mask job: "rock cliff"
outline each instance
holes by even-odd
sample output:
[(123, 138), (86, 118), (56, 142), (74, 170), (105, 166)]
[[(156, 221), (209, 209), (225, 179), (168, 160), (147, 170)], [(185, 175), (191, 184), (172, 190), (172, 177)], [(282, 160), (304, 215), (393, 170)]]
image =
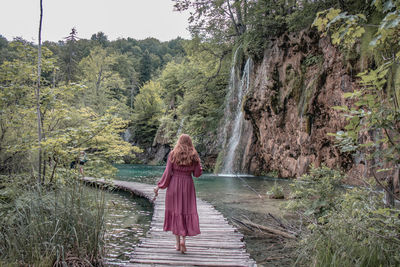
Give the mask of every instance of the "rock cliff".
[(269, 48), (265, 52), (263, 60), (256, 65), (252, 75), (252, 85), (244, 100), (243, 107), (245, 114), (245, 119), (251, 122), (252, 128), (251, 142), (245, 153), (244, 171), (255, 174), (267, 173), (273, 171), (278, 173), (280, 177), (297, 177), (305, 173), (311, 164), (318, 166), (323, 163), (330, 167), (335, 167), (356, 176), (364, 171), (363, 162), (355, 162), (351, 155), (342, 153), (335, 145), (334, 140), (328, 133), (335, 133), (344, 127), (346, 122), (343, 116), (331, 107), (339, 105), (350, 105), (349, 100), (343, 98), (343, 94), (353, 90), (357, 85), (343, 56), (330, 42), (328, 38), (320, 38), (315, 31), (304, 31), (299, 33), (283, 35), (278, 39), (271, 41)]

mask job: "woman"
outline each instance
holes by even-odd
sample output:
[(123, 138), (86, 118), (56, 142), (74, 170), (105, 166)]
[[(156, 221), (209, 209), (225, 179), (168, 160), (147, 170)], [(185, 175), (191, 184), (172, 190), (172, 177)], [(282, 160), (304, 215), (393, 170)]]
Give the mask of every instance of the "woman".
[(182, 253), (186, 253), (186, 247), (185, 240), (186, 236), (194, 236), (200, 234), (199, 221), (197, 210), (195, 189), (192, 177), (192, 173), (195, 177), (199, 177), (202, 173), (202, 169), (199, 156), (192, 143), (190, 136), (186, 134), (182, 134), (179, 139), (176, 145), (169, 155), (166, 168), (161, 179), (158, 183), (154, 190), (156, 197), (158, 194), (158, 190), (167, 188), (165, 203), (164, 231), (172, 231), (176, 238), (176, 250)]

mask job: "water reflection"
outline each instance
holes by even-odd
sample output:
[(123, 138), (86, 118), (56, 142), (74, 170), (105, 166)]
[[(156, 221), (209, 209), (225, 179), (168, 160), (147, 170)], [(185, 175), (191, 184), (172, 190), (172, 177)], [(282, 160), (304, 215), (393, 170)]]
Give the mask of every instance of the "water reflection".
[(112, 192), (105, 192), (106, 196), (107, 209), (106, 224), (106, 233), (105, 238), (106, 244), (105, 248), (106, 250), (105, 261), (107, 265), (114, 265), (121, 266), (129, 263), (129, 260), (135, 246), (138, 243), (140, 238), (144, 237), (149, 229), (152, 216), (152, 210), (151, 206), (147, 200), (133, 196), (129, 193), (118, 191)]

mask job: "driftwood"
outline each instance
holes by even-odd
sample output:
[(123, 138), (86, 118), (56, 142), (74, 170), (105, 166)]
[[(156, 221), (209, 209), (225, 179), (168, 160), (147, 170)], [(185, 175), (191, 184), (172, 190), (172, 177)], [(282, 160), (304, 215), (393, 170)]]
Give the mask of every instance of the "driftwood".
[(298, 229), (294, 226), (293, 225), (288, 223), (284, 223), (279, 219), (275, 217), (275, 216), (270, 213), (268, 213), (269, 216), (276, 222), (277, 222), (282, 229), (283, 230), (291, 234), (296, 235), (298, 234)]
[[(248, 230), (253, 232), (255, 231), (254, 226), (251, 226), (242, 221), (232, 217), (232, 224), (238, 228), (244, 227), (248, 229)], [(258, 228), (259, 232), (260, 235), (269, 237), (270, 238), (278, 238), (281, 236), (268, 232), (261, 230), (263, 229)], [(236, 224), (235, 222), (236, 220)]]
[[(243, 220), (242, 223), (247, 225), (250, 226), (258, 228), (258, 229), (272, 233), (276, 235), (285, 237), (290, 239), (294, 239), (297, 238), (293, 235), (288, 233), (281, 230), (275, 229), (271, 227), (254, 223), (248, 220)], [(237, 220), (236, 218), (235, 220)]]

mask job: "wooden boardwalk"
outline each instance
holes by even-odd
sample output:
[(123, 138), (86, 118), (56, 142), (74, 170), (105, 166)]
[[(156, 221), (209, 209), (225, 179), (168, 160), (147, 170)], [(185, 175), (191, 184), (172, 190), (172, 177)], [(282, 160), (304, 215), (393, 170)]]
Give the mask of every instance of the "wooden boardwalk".
[[(245, 245), (243, 241), (243, 235), (227, 222), (226, 218), (211, 205), (197, 197), (197, 206), (199, 215), (201, 235), (193, 237), (187, 237), (186, 242), (187, 251), (184, 255), (175, 250), (175, 238), (172, 233), (163, 231), (165, 190), (160, 190), (158, 198), (154, 200), (153, 185), (133, 182), (118, 181), (114, 180), (113, 185), (118, 188), (125, 190), (146, 198), (154, 204), (154, 211), (150, 230), (135, 248), (130, 261), (133, 266), (256, 266), (255, 261), (251, 259), (245, 249)], [(105, 183), (104, 180), (97, 180), (90, 178), (84, 178), (89, 182)]]

